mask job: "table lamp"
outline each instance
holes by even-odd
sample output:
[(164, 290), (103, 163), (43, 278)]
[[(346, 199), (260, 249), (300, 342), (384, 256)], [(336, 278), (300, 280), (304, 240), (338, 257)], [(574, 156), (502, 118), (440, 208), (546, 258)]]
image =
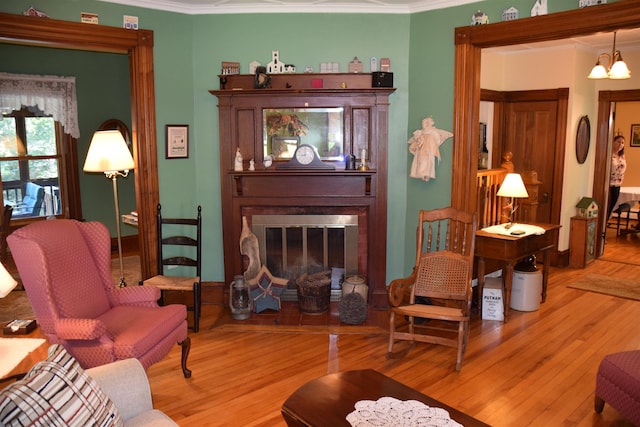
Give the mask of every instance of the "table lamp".
[(126, 283), (124, 279), (124, 270), (122, 252), (119, 204), (117, 188), (117, 176), (126, 177), (130, 170), (134, 169), (134, 161), (124, 138), (119, 130), (108, 130), (104, 131), (96, 131), (93, 136), (89, 148), (83, 169), (84, 172), (103, 172), (107, 178), (112, 180), (114, 197), (118, 250), (121, 276), (120, 278), (119, 287), (126, 287)]
[(0, 298), (4, 298), (6, 296), (17, 286), (17, 282), (6, 269), (2, 263), (0, 263)]
[(510, 210), (508, 219), (509, 221), (505, 226), (506, 229), (512, 228), (513, 222), (513, 215), (518, 206), (514, 206), (515, 198), (525, 198), (529, 197), (528, 193), (522, 179), (520, 174), (516, 173), (508, 173), (505, 178), (500, 188), (497, 193), (497, 196), (502, 197), (510, 197), (510, 203), (504, 207)]

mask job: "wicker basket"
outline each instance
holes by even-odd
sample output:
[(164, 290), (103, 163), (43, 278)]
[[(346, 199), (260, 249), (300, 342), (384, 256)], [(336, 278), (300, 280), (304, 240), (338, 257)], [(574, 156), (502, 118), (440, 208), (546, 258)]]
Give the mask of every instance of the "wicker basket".
[(327, 312), (329, 309), (331, 293), (331, 281), (314, 281), (312, 282), (297, 283), (297, 292), (298, 300), (301, 312), (307, 314), (321, 314)]

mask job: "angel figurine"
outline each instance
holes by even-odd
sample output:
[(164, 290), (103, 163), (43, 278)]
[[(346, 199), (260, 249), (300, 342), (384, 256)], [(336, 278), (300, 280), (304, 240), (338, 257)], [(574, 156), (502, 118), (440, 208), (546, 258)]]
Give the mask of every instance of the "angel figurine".
[(422, 120), (422, 129), (416, 130), (408, 142), (410, 145), (409, 150), (414, 156), (410, 172), (410, 176), (425, 181), (436, 177), (435, 172), (435, 159), (440, 160), (439, 146), (447, 139), (454, 135), (450, 132), (438, 129), (434, 125), (434, 120), (429, 117)]

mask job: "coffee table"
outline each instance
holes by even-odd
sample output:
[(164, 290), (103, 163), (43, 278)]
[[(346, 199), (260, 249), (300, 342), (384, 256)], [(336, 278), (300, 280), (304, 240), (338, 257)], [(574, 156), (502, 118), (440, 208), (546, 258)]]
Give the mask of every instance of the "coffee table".
[(308, 382), (295, 391), (284, 403), (281, 410), (283, 417), (289, 426), (351, 426), (345, 417), (355, 409), (355, 403), (361, 400), (375, 400), (387, 396), (402, 400), (416, 400), (422, 402), (431, 407), (438, 407), (448, 411), (452, 419), (466, 427), (484, 426), (488, 425), (447, 405), (374, 370), (367, 369), (341, 372), (327, 375)]

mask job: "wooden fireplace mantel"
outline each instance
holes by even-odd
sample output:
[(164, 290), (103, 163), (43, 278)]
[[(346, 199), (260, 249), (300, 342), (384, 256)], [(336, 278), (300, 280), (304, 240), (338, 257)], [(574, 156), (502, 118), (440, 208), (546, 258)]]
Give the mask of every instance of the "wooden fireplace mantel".
[[(225, 75), (224, 89), (209, 90), (218, 100), (221, 194), (225, 282), (230, 283), (234, 276), (245, 271), (239, 245), (243, 216), (247, 216), (250, 226), (252, 214), (268, 212), (286, 212), (309, 215), (352, 212), (358, 215), (360, 234), (358, 274), (365, 276), (369, 285), (370, 303), (378, 307), (387, 307), (386, 278), (387, 191), (387, 153), (389, 97), (396, 89), (371, 87), (371, 74), (288, 74), (272, 75), (272, 88), (253, 89), (253, 75)], [(345, 161), (327, 161), (335, 165), (335, 170), (277, 170), (275, 164), (266, 169), (263, 165), (264, 159), (262, 110), (272, 108), (284, 109), (340, 106), (344, 110), (343, 155), (354, 154), (359, 159), (362, 148), (367, 150), (369, 170), (345, 170)], [(238, 148), (243, 156), (243, 171), (234, 171), (234, 159)], [(323, 79), (323, 88), (312, 88), (313, 79)], [(251, 158), (255, 163), (255, 171), (248, 171)]]

